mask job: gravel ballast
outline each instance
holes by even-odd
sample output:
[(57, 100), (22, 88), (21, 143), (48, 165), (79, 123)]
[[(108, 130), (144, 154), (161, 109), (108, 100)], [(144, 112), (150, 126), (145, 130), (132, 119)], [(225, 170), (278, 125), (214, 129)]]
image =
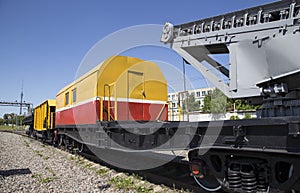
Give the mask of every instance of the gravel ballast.
[(117, 172), (108, 168), (61, 150), (41, 143), (41, 142), (22, 136), (10, 133), (0, 132), (0, 192), (68, 192), (185, 192), (185, 191), (173, 189), (163, 186), (152, 184), (136, 176)]

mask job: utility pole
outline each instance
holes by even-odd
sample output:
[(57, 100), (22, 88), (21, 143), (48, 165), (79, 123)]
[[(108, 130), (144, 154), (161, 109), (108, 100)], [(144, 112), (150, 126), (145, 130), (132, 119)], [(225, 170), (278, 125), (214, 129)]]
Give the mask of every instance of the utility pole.
[[(184, 99), (185, 98), (186, 104), (186, 109), (185, 107), (187, 114), (187, 121), (189, 121), (189, 110), (188, 103), (189, 97), (188, 99), (188, 94), (186, 86), (186, 71), (185, 64), (188, 64), (185, 60), (184, 58), (182, 62), (183, 68), (183, 76), (184, 90), (185, 96), (186, 97), (181, 97)], [(183, 122), (184, 120), (184, 111), (182, 111), (183, 113)], [(184, 101), (183, 99), (183, 104), (184, 102)]]
[(23, 79), (22, 81), (21, 94), (20, 107), (20, 115), (22, 115), (22, 111), (23, 99)]

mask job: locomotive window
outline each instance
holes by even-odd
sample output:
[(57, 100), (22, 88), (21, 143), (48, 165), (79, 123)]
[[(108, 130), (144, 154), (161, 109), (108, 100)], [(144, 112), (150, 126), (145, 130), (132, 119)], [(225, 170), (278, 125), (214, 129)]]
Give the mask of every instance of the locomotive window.
[(76, 102), (77, 97), (76, 88), (72, 90), (73, 101), (72, 99), (73, 104), (75, 102)]
[(69, 93), (68, 91), (65, 95), (65, 105), (68, 105), (69, 103)]

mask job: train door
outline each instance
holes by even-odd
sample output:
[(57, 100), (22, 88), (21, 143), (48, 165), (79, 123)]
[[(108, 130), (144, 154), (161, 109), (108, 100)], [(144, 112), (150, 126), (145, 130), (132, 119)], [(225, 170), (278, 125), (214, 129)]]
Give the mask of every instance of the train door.
[(143, 101), (146, 97), (145, 92), (144, 77), (144, 73), (135, 71), (128, 71), (127, 86), (127, 103), (129, 108), (128, 115), (128, 120), (144, 120), (144, 105)]

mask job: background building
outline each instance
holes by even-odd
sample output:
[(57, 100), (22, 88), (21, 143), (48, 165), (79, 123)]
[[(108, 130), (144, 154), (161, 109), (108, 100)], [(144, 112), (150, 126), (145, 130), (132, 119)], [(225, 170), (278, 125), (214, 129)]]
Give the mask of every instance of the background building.
[[(189, 121), (193, 122), (198, 121), (226, 120), (233, 119), (256, 118), (256, 109), (243, 108), (238, 110), (233, 109), (232, 111), (228, 111), (225, 113), (218, 114), (210, 113), (205, 113), (202, 109), (204, 105), (204, 100), (205, 96), (211, 93), (216, 88), (203, 88), (199, 89), (190, 90), (185, 92), (168, 93), (168, 102), (169, 100), (168, 113), (169, 121)], [(188, 112), (186, 108), (185, 108), (187, 103), (187, 95), (189, 96), (188, 109)]]
[[(181, 109), (185, 109), (186, 103), (185, 101), (187, 94), (188, 93), (190, 97), (191, 96), (193, 95), (196, 102), (198, 102), (199, 106), (200, 107), (196, 109), (198, 110), (192, 110), (195, 111), (201, 112), (201, 108), (202, 108), (204, 104), (204, 100), (205, 96), (211, 92), (214, 88), (199, 88), (201, 89), (188, 90), (190, 91), (182, 92), (178, 92), (168, 93), (169, 109), (169, 114), (170, 120), (178, 120), (178, 118), (174, 118), (179, 116), (179, 114), (184, 114), (184, 111)], [(189, 112), (191, 112), (190, 110), (189, 108)]]

